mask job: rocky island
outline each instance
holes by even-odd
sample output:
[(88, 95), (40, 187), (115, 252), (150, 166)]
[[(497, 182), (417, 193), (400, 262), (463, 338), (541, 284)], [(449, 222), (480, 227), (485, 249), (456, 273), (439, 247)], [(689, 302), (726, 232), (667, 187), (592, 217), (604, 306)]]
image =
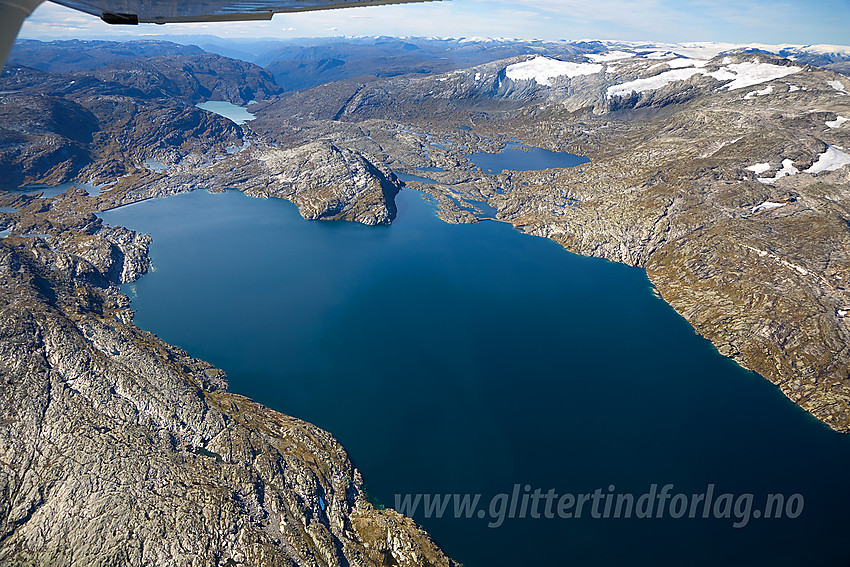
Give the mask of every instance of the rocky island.
[[(495, 208), (495, 218), (525, 232), (552, 239), (571, 251), (644, 268), (661, 296), (724, 354), (776, 384), (792, 400), (838, 432), (850, 430), (849, 274), (850, 80), (833, 70), (769, 53), (740, 51), (696, 57), (596, 43), (557, 45), (547, 54), (516, 54), (464, 68), (384, 77), (348, 77), (300, 91), (286, 91), (261, 67), (192, 49), (153, 41), (128, 64), (125, 51), (109, 44), (77, 47), (98, 63), (77, 67), (55, 56), (45, 70), (28, 66), (53, 45), (28, 42), (0, 77), (2, 123), (0, 157), (5, 192), (0, 193), (0, 277), (3, 281), (0, 334), (0, 564), (148, 564), (168, 561), (188, 565), (449, 565), (454, 564), (412, 520), (368, 503), (360, 474), (331, 434), (228, 392), (225, 373), (135, 327), (128, 299), (115, 286), (139, 278), (149, 267), (147, 236), (103, 224), (94, 213), (141, 200), (195, 190), (239, 189), (250, 195), (294, 201), (303, 217), (387, 225), (396, 217), (394, 195), (404, 186), (393, 172), (417, 174), (427, 167), (434, 184), (411, 181), (407, 185), (434, 198), (447, 222), (479, 222), (475, 202)], [(590, 163), (578, 168), (484, 173), (466, 158), (475, 151), (499, 152), (508, 140), (589, 157)], [(249, 106), (257, 118), (243, 127), (194, 106), (211, 98)], [(75, 187), (51, 199), (20, 192), (22, 184), (99, 184), (95, 192)]]

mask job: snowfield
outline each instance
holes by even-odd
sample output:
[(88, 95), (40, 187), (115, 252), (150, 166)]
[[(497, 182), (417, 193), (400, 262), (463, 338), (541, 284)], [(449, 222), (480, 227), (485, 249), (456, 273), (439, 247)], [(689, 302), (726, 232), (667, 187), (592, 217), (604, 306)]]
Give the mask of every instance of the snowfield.
[(672, 69), (678, 68), (693, 67), (704, 67), (708, 62), (707, 60), (686, 58), (676, 58), (666, 62), (668, 66)]
[(695, 74), (701, 73), (701, 69), (691, 68), (685, 68), (683, 69), (676, 69), (664, 72), (649, 78), (638, 79), (617, 85), (612, 86), (607, 88), (607, 97), (610, 98), (614, 96), (626, 96), (633, 92), (640, 93), (661, 88), (673, 82), (686, 80)]
[[(721, 87), (728, 90), (734, 90), (751, 86), (787, 76), (801, 71), (802, 67), (790, 66), (782, 66), (765, 63), (761, 63), (757, 61), (730, 64), (713, 73), (707, 74), (719, 80), (724, 80), (731, 78), (732, 82)], [(727, 73), (733, 73), (732, 77)]]
[(837, 116), (836, 120), (824, 122), (830, 128), (838, 128), (847, 121), (848, 123), (848, 118), (846, 118), (841, 116)]
[(562, 76), (570, 78), (598, 73), (604, 69), (603, 65), (596, 63), (576, 63), (563, 61), (540, 56), (533, 59), (506, 67), (506, 76), (510, 79), (516, 81), (533, 79), (539, 84), (545, 86), (552, 86), (551, 79)]
[[(614, 96), (623, 96), (634, 92), (639, 93), (664, 87), (671, 82), (685, 80), (696, 74), (711, 77), (719, 81), (730, 81), (720, 89), (735, 90), (752, 86), (800, 72), (802, 68), (794, 66), (784, 66), (762, 63), (757, 60), (752, 62), (734, 63), (729, 63), (721, 67), (717, 71), (709, 72), (699, 67), (676, 69), (662, 73), (653, 77), (638, 79), (607, 88), (607, 98)], [(762, 92), (768, 94), (772, 91)]]

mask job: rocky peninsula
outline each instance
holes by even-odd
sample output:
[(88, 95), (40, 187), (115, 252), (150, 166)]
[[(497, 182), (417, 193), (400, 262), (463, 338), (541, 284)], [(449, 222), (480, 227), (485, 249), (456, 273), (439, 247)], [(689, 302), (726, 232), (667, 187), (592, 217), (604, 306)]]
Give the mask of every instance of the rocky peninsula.
[(52, 200), (21, 196), (3, 202), (20, 208), (13, 232), (41, 231), (42, 237), (11, 235), (0, 240), (0, 397), (0, 564), (9, 565), (173, 564), (178, 565), (453, 565), (420, 527), (392, 510), (376, 509), (367, 499), (359, 473), (337, 441), (324, 430), (228, 392), (225, 373), (135, 327), (128, 299), (114, 285), (134, 280), (148, 269), (148, 237), (119, 227), (106, 227), (89, 212), (80, 212), (91, 198), (81, 190), (72, 190)]

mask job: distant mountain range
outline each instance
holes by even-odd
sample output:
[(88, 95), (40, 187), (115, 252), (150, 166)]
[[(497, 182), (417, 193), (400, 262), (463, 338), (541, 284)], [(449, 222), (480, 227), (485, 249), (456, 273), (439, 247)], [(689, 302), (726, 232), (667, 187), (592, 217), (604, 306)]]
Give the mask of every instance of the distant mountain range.
[(207, 52), (252, 63), (266, 69), (284, 91), (301, 90), (329, 82), (359, 77), (389, 77), (415, 73), (424, 74), (454, 70), (521, 55), (536, 54), (559, 58), (598, 54), (614, 50), (621, 50), (640, 53), (659, 52), (691, 57), (710, 58), (719, 54), (746, 51), (761, 51), (774, 54), (802, 63), (820, 66), (842, 73), (850, 73), (850, 47), (827, 45), (779, 45), (700, 42), (671, 44), (667, 43), (588, 40), (574, 41), (544, 41), (474, 38), (403, 38), (381, 37), (341, 38), (305, 38), (289, 40), (246, 40), (224, 39), (211, 36), (177, 36), (174, 43), (160, 40), (144, 40), (122, 43), (93, 40), (79, 40), (44, 42), (33, 40), (18, 40), (8, 65), (22, 65), (46, 71), (66, 72), (97, 68), (110, 63), (148, 57), (197, 55)]

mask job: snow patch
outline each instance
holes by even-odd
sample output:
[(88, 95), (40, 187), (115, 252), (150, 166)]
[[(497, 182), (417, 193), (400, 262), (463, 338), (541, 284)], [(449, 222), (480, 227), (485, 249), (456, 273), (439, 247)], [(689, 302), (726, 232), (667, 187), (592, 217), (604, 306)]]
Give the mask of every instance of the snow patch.
[(789, 159), (782, 160), (782, 167), (773, 178), (760, 177), (756, 179), (762, 183), (768, 184), (773, 183), (783, 177), (797, 174), (799, 171), (793, 164), (793, 160)]
[(845, 94), (850, 94), (848, 92), (840, 81), (836, 80), (837, 81), (827, 81), (827, 84), (835, 90)]
[(595, 54), (586, 54), (585, 57), (597, 63), (599, 63), (620, 60), (634, 57), (636, 54), (632, 52), (614, 50), (603, 53)]
[(774, 254), (764, 250), (747, 245), (742, 245), (746, 248), (756, 253), (761, 257), (767, 257), (787, 267), (796, 271), (802, 275), (808, 275), (809, 271), (800, 265), (794, 264)]
[(764, 201), (764, 202), (752, 208), (752, 213), (754, 214), (760, 211), (765, 210), (769, 210), (782, 207), (788, 203), (780, 202)]
[(839, 128), (843, 124), (849, 120), (849, 119), (841, 116), (837, 116), (836, 120), (824, 122), (830, 128)]
[(666, 62), (668, 66), (673, 69), (677, 68), (694, 67), (703, 67), (709, 62), (706, 60), (686, 58), (677, 58)]
[(773, 93), (773, 87), (769, 85), (763, 89), (759, 90), (751, 91), (744, 96), (744, 100), (750, 100), (757, 96), (764, 96)]
[(801, 90), (800, 86), (789, 84), (789, 88), (788, 92), (793, 92)]
[(755, 173), (759, 175), (766, 172), (772, 168), (768, 162), (763, 163), (758, 163), (748, 167), (746, 169)]
[(595, 63), (576, 63), (563, 61), (540, 56), (533, 59), (506, 67), (506, 76), (514, 81), (534, 79), (538, 84), (545, 86), (551, 86), (551, 79), (556, 77), (565, 76), (570, 78), (598, 73), (604, 69), (603, 65)]
[(826, 171), (834, 171), (846, 165), (850, 164), (850, 155), (842, 151), (835, 146), (830, 145), (824, 153), (820, 154), (819, 158), (809, 169), (805, 170), (808, 173), (818, 173)]

